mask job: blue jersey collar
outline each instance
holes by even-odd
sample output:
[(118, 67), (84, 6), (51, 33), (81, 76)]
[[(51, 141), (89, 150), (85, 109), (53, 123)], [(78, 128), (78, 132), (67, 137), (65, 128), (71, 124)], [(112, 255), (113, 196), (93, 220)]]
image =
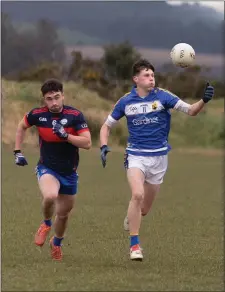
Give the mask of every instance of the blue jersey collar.
[[(141, 98), (138, 94), (136, 90), (137, 86), (135, 84), (132, 88), (131, 93), (132, 95), (137, 97)], [(157, 93), (157, 88), (155, 88), (157, 87), (153, 88), (145, 98), (151, 96), (153, 94)]]

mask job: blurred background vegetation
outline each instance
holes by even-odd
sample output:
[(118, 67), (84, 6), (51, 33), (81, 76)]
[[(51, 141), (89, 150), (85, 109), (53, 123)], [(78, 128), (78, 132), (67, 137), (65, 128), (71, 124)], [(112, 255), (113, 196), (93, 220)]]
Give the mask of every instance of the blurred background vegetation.
[[(33, 22), (15, 22), (8, 13), (2, 12), (2, 77), (3, 123), (11, 131), (3, 131), (3, 143), (12, 144), (15, 138), (10, 134), (15, 132), (16, 125), (24, 113), (31, 108), (40, 104), (40, 84), (48, 78), (57, 78), (65, 83), (66, 102), (84, 111), (92, 130), (94, 140), (97, 141), (100, 127), (114, 103), (132, 87), (131, 74), (131, 68), (133, 63), (143, 56), (142, 51), (134, 45), (134, 41), (118, 39), (110, 42), (103, 41), (103, 35), (95, 34), (88, 37), (83, 31), (73, 30), (73, 34), (66, 28), (47, 18), (40, 18)], [(223, 101), (225, 89), (224, 81), (212, 72), (212, 68), (205, 61), (186, 69), (179, 69), (172, 65), (169, 59), (169, 55), (167, 52), (165, 62), (158, 67), (154, 59), (148, 58), (155, 65), (157, 86), (170, 90), (186, 101), (191, 102), (201, 98), (206, 82), (210, 77), (210, 82), (215, 88), (215, 98), (200, 115), (194, 118), (187, 117), (183, 114), (174, 112), (172, 121), (171, 142), (175, 147), (222, 147), (224, 136)], [(127, 134), (125, 125), (126, 121), (122, 121), (113, 131), (111, 140), (114, 144), (125, 145)], [(94, 54), (94, 48), (89, 46), (90, 54), (88, 55), (78, 46), (74, 46), (80, 38), (84, 44), (100, 45), (101, 53), (97, 58)], [(36, 134), (34, 129), (27, 138), (27, 143), (34, 143), (32, 136)], [(145, 43), (140, 39), (140, 45)], [(164, 40), (167, 47), (168, 41)], [(10, 114), (14, 118), (8, 118)], [(147, 47), (151, 49), (151, 44)]]

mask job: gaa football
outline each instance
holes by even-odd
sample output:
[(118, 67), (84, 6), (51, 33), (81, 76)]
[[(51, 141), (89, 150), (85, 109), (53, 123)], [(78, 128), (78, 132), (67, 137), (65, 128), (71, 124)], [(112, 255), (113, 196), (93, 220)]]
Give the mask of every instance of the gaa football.
[(195, 60), (195, 52), (193, 48), (193, 47), (186, 43), (178, 43), (180, 44), (176, 44), (172, 49), (170, 53), (170, 56), (174, 65), (179, 66), (177, 67), (185, 68), (190, 66), (193, 65), (193, 64)]

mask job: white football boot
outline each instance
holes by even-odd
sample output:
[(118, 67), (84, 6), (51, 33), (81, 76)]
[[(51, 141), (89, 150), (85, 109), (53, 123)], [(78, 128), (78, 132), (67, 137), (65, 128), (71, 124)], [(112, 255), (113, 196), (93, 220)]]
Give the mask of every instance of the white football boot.
[(130, 259), (136, 261), (141, 261), (143, 260), (143, 256), (142, 249), (138, 244), (130, 248)]

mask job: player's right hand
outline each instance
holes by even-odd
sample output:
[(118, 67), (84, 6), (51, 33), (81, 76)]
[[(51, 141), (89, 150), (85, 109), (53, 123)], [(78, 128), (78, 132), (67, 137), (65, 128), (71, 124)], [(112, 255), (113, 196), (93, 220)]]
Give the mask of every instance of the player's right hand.
[(100, 147), (101, 153), (101, 159), (103, 167), (104, 169), (106, 165), (106, 157), (108, 153), (109, 151), (110, 153), (110, 150), (108, 146), (106, 145), (102, 145), (104, 146)]
[(25, 158), (21, 152), (20, 150), (14, 150), (15, 161), (16, 165), (23, 166), (28, 165), (28, 164)]

